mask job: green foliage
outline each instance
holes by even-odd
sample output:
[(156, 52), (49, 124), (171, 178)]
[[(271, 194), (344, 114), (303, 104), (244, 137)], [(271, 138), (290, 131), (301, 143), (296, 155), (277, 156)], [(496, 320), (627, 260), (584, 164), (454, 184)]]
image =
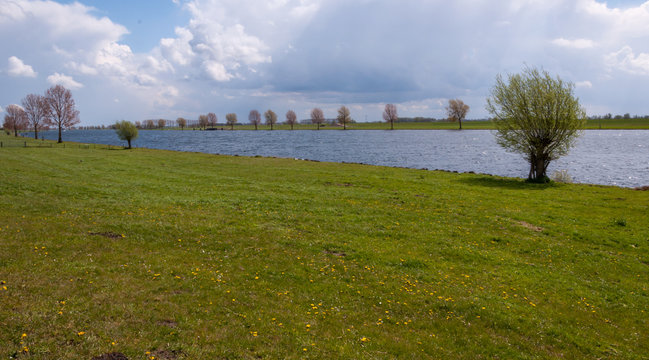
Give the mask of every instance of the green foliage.
[(541, 72), (534, 68), (525, 68), (522, 74), (508, 75), (507, 82), (499, 75), (487, 101), (487, 111), (493, 115), (493, 121), (496, 128), (496, 139), (498, 144), (511, 151), (522, 154), (530, 164), (529, 179), (538, 182), (547, 182), (546, 170), (550, 162), (568, 153), (586, 122), (586, 113), (573, 93), (573, 84), (564, 82), (558, 77), (553, 79), (547, 71)]
[(128, 148), (131, 149), (131, 144), (132, 140), (135, 140), (138, 136), (138, 130), (136, 126), (132, 123), (128, 121), (123, 120), (119, 121), (115, 124), (115, 129), (119, 139), (124, 140), (128, 142)]

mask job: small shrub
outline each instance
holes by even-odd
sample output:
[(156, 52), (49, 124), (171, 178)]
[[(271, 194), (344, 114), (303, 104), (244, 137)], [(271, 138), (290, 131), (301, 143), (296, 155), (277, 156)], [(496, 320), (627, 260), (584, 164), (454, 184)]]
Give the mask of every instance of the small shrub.
[(552, 180), (556, 182), (563, 183), (571, 183), (573, 182), (572, 178), (568, 172), (567, 170), (557, 170), (555, 171), (554, 171), (551, 177)]
[(619, 219), (614, 219), (614, 223), (615, 225), (623, 227), (627, 225), (627, 223), (626, 219), (622, 218), (617, 218)]

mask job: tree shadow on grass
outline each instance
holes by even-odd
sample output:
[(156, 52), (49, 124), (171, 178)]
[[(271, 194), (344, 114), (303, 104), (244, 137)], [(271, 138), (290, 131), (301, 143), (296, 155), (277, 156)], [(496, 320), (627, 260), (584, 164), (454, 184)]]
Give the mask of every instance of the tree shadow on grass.
[(522, 179), (507, 178), (494, 176), (485, 175), (459, 179), (458, 181), (469, 185), (476, 186), (516, 190), (543, 190), (557, 186), (553, 183), (546, 183), (542, 184), (534, 183), (530, 183)]

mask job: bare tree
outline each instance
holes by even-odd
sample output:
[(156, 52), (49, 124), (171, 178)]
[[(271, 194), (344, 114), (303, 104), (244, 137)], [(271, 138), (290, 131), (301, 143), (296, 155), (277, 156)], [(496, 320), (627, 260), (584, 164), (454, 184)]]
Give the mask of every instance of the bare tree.
[(207, 114), (208, 119), (208, 123), (210, 127), (214, 128), (216, 126), (218, 119), (215, 113), (214, 113), (211, 112)]
[(27, 128), (28, 123), (27, 116), (23, 108), (18, 105), (12, 104), (7, 106), (5, 110), (6, 114), (4, 118), (3, 128), (9, 131), (13, 131), (15, 136), (18, 137), (18, 130), (23, 130)]
[(50, 115), (48, 118), (47, 122), (58, 127), (58, 143), (62, 143), (62, 130), (71, 127), (80, 122), (79, 113), (75, 106), (75, 102), (70, 91), (61, 85), (57, 85), (48, 89), (45, 96), (47, 100), (50, 110)]
[(294, 126), (297, 122), (297, 118), (296, 114), (293, 110), (289, 110), (286, 114), (286, 124), (289, 124), (291, 127), (291, 129), (292, 131)]
[(206, 129), (209, 122), (208, 117), (207, 115), (200, 115), (198, 120), (199, 126), (200, 128), (205, 129)]
[(251, 110), (249, 114), (249, 122), (255, 126), (255, 130), (258, 130), (258, 126), (261, 122), (261, 116), (258, 110)]
[(159, 119), (157, 123), (158, 124), (158, 128), (164, 128), (166, 125), (166, 121), (163, 119)]
[(338, 114), (337, 119), (338, 123), (343, 125), (343, 129), (346, 130), (346, 124), (351, 121), (350, 110), (345, 106), (341, 106), (338, 110)]
[(33, 94), (29, 94), (21, 101), (30, 126), (34, 129), (34, 138), (38, 140), (38, 131), (43, 128), (45, 122), (50, 115), (50, 108), (44, 96)]
[(234, 124), (237, 123), (237, 115), (234, 113), (230, 113), (226, 115), (226, 120), (227, 124), (231, 126), (231, 130), (233, 130)]
[(277, 121), (277, 117), (276, 113), (269, 109), (264, 114), (264, 116), (266, 120), (266, 125), (270, 125), (270, 130), (273, 130), (273, 126)]
[[(181, 129), (182, 131), (187, 125), (187, 120), (181, 117), (177, 118), (176, 122)], [(136, 124), (137, 126), (137, 121)]]
[(145, 125), (144, 125), (146, 129), (153, 129), (155, 128), (155, 124), (154, 120), (150, 119), (144, 121)]
[(383, 119), (387, 122), (389, 122), (391, 126), (391, 131), (392, 129), (393, 131), (394, 127), (393, 125), (395, 121), (398, 121), (397, 107), (393, 104), (386, 104), (385, 109), (383, 113)]
[(325, 120), (325, 119), (323, 111), (319, 108), (314, 108), (311, 112), (311, 122), (317, 125), (317, 129), (319, 130), (321, 125)]
[(142, 122), (140, 121), (136, 121), (135, 124), (136, 128), (141, 129), (142, 127)]
[(459, 99), (454, 99), (450, 100), (449, 99), (449, 103), (446, 109), (449, 120), (454, 121), (452, 122), (458, 121), (460, 131), (462, 128), (462, 121), (465, 117), (469, 110), (469, 106), (463, 103), (463, 101)]

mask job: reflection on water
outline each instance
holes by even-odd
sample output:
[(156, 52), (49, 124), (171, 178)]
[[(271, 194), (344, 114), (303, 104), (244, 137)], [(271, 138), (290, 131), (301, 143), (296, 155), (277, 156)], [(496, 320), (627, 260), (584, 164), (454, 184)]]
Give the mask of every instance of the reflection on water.
[[(191, 131), (149, 131), (141, 130), (139, 138), (133, 144), (138, 147), (248, 156), (258, 155), (340, 162), (354, 162), (378, 165), (484, 173), (512, 177), (527, 177), (528, 165), (520, 155), (506, 152), (496, 144), (491, 131), (477, 130), (445, 130), (425, 131), (409, 130), (387, 131), (373, 130), (333, 131)], [(584, 132), (569, 155), (551, 163), (548, 174), (558, 169), (567, 170), (575, 182), (635, 187), (649, 184), (649, 130), (593, 130)], [(64, 141), (124, 145), (111, 130), (75, 130), (64, 132)], [(56, 139), (56, 131), (44, 132), (46, 139)]]

